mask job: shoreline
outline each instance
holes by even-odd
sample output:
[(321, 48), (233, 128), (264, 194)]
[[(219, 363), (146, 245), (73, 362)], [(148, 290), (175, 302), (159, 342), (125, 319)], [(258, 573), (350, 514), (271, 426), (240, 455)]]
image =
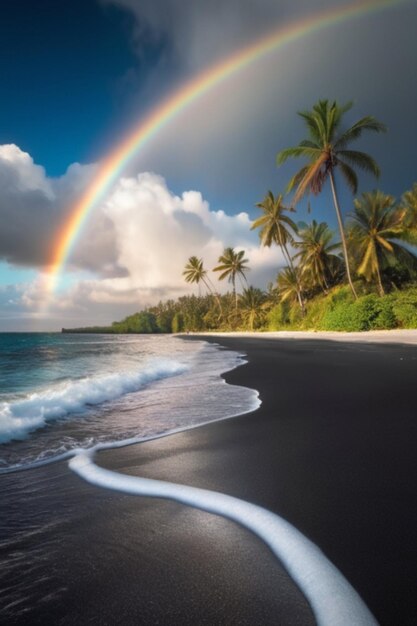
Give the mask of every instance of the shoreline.
[[(100, 452), (97, 456), (99, 466), (129, 475), (160, 479), (217, 491), (257, 504), (282, 516), (316, 544), (336, 566), (359, 593), (382, 626), (414, 625), (417, 614), (414, 579), (417, 512), (411, 505), (417, 488), (415, 431), (416, 424), (412, 393), (417, 349), (408, 345), (347, 342), (341, 344), (312, 336), (295, 341), (262, 333), (251, 336), (190, 335), (246, 354), (247, 363), (222, 375), (227, 382), (258, 390), (263, 404), (255, 411), (137, 445)], [(57, 556), (46, 554), (45, 572), (56, 572), (55, 587), (66, 586), (62, 598), (47, 605), (38, 604), (22, 620), (9, 623), (43, 623), (47, 616), (59, 624), (121, 620), (125, 623), (168, 624), (288, 624), (309, 625), (315, 623), (305, 599), (270, 552), (256, 537), (227, 520), (170, 502), (148, 498), (135, 498), (91, 487), (68, 470), (66, 462), (5, 476), (5, 512), (11, 511), (16, 483), (30, 494), (34, 484), (42, 484), (42, 494), (28, 498), (27, 507), (40, 507), (48, 521), (59, 524), (59, 510), (64, 509), (59, 536), (46, 528), (40, 539), (45, 546), (57, 540)]]
[[(369, 342), (369, 333), (360, 333), (365, 342), (346, 341), (353, 336), (346, 333), (342, 345), (311, 332), (305, 337), (262, 333), (214, 334), (196, 333), (185, 337), (206, 340), (246, 354), (248, 363), (222, 375), (227, 382), (257, 389), (263, 404), (255, 412), (209, 424), (167, 439), (160, 450), (130, 450), (129, 459), (117, 460), (110, 454), (97, 457), (100, 466), (139, 475), (149, 467), (149, 476), (217, 490), (260, 505), (281, 515), (312, 540), (340, 570), (362, 597), (381, 625), (414, 624), (417, 616), (417, 604), (410, 582), (413, 578), (417, 520), (417, 510), (409, 505), (417, 488), (417, 438), (415, 414), (411, 400), (417, 351), (414, 346), (398, 342), (398, 335), (386, 330), (393, 341)], [(195, 456), (196, 450), (203, 455), (206, 475), (184, 472), (183, 464), (169, 463), (167, 473), (159, 465), (158, 454), (172, 458)], [(308, 389), (300, 393), (295, 380), (309, 376)], [(321, 412), (320, 401), (326, 395), (331, 396)], [(370, 401), (375, 396), (375, 410), (370, 412)], [(330, 377), (324, 391), (322, 377)], [(348, 379), (355, 390), (353, 394), (346, 383)], [(408, 338), (414, 344), (417, 332)], [(381, 340), (387, 333), (377, 332)], [(238, 467), (238, 474), (228, 471)], [(337, 424), (332, 423), (339, 412)], [(388, 393), (391, 383), (394, 393)]]
[(208, 332), (201, 332), (179, 333), (175, 336), (184, 337), (218, 337), (247, 338), (286, 339), (295, 339), (328, 340), (348, 342), (383, 343), (406, 344), (417, 345), (417, 329), (394, 329), (392, 330), (381, 330), (354, 332), (330, 331), (317, 331), (313, 330), (303, 331), (238, 331), (222, 332), (218, 331)]

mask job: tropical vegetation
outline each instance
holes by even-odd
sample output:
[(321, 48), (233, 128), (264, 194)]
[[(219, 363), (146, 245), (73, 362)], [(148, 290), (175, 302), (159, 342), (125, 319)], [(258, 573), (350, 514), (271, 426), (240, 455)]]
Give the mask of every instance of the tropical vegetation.
[[(78, 332), (144, 333), (197, 332), (207, 331), (304, 329), (357, 331), (388, 328), (417, 328), (417, 183), (398, 200), (380, 190), (366, 191), (354, 199), (343, 219), (336, 187), (336, 176), (338, 171), (355, 196), (358, 190), (357, 168), (378, 177), (380, 168), (370, 154), (350, 148), (350, 144), (369, 132), (381, 132), (386, 130), (383, 124), (371, 116), (363, 117), (345, 129), (344, 119), (352, 103), (341, 106), (322, 99), (310, 110), (299, 113), (307, 127), (308, 136), (295, 147), (282, 150), (277, 157), (278, 166), (291, 158), (303, 158), (306, 162), (290, 179), (287, 190), (293, 196), (286, 202), (283, 194), (270, 191), (255, 205), (261, 214), (251, 223), (251, 229), (258, 231), (261, 246), (277, 246), (277, 278), (265, 291), (248, 283), (250, 266), (245, 250), (226, 247), (213, 268), (207, 268), (202, 258), (192, 256), (185, 260), (183, 275), (185, 282), (197, 287), (198, 293), (163, 302), (143, 310), (105, 328), (78, 329)], [(295, 220), (297, 204), (306, 194), (318, 195), (329, 180), (338, 227), (337, 237), (326, 222), (313, 219), (308, 223)], [(220, 293), (225, 280), (230, 284), (232, 292)]]
[(289, 158), (305, 158), (308, 162), (291, 179), (286, 190), (291, 191), (295, 189), (294, 204), (307, 193), (318, 195), (323, 189), (325, 183), (329, 178), (339, 228), (345, 264), (346, 276), (355, 299), (357, 297), (351, 274), (346, 240), (344, 231), (343, 220), (336, 189), (335, 170), (339, 169), (352, 192), (356, 195), (358, 187), (358, 179), (355, 169), (358, 168), (370, 172), (379, 178), (380, 169), (373, 158), (365, 152), (347, 149), (350, 143), (360, 138), (364, 131), (382, 132), (386, 130), (385, 126), (372, 116), (363, 117), (346, 130), (340, 131), (344, 114), (352, 108), (352, 102), (340, 106), (335, 102), (331, 103), (327, 100), (320, 100), (311, 111), (298, 112), (305, 122), (308, 130), (308, 138), (300, 142), (298, 146), (282, 150), (277, 156), (277, 162), (280, 166)]

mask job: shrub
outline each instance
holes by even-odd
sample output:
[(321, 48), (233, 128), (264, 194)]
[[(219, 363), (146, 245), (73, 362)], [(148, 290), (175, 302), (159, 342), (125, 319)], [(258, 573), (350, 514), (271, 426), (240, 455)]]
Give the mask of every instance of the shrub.
[(380, 297), (374, 294), (370, 294), (360, 298), (353, 302), (340, 302), (333, 308), (328, 310), (324, 316), (322, 322), (322, 327), (324, 330), (345, 331), (349, 332), (382, 329), (389, 329), (397, 327), (397, 321), (389, 297)]
[(300, 327), (303, 329), (314, 329), (320, 327), (322, 319), (326, 312), (329, 305), (328, 299), (322, 296), (319, 296), (307, 303), (306, 308), (306, 315), (300, 321)]
[(184, 321), (183, 316), (180, 312), (176, 312), (174, 316), (172, 322), (172, 332), (174, 333), (178, 333), (183, 331), (184, 329)]
[(392, 307), (392, 304), (389, 298), (385, 296), (386, 297), (379, 298), (379, 300), (376, 304), (376, 314), (374, 318), (370, 321), (370, 328), (375, 330), (382, 329), (392, 329), (398, 326), (397, 320)]
[(333, 309), (329, 309), (323, 317), (321, 327), (322, 330), (337, 331), (355, 331), (366, 330), (361, 325), (360, 321), (358, 318), (357, 312), (352, 304), (346, 305), (339, 304)]
[(403, 328), (417, 328), (417, 289), (413, 288), (405, 291), (400, 291), (392, 293), (389, 297), (392, 305), (392, 309), (397, 321), (397, 325)]
[(269, 311), (267, 315), (267, 319), (268, 329), (272, 331), (279, 330), (281, 329), (290, 323), (290, 315), (289, 317), (290, 307), (287, 302), (281, 302), (276, 305)]

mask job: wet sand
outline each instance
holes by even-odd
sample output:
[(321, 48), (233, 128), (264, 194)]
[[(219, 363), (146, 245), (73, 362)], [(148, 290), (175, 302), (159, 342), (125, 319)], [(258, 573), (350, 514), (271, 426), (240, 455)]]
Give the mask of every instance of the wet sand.
[[(318, 545), (358, 591), (381, 624), (414, 625), (417, 620), (415, 585), (417, 510), (415, 499), (417, 483), (417, 421), (414, 390), (417, 378), (417, 346), (340, 342), (320, 339), (222, 336), (207, 339), (246, 353), (250, 363), (224, 375), (228, 382), (258, 389), (263, 405), (255, 412), (143, 444), (99, 453), (98, 464), (125, 473), (187, 484), (227, 493), (260, 505), (281, 515)], [(7, 577), (0, 572), (0, 613), (6, 623), (113, 624), (260, 624), (307, 625), (315, 623), (307, 602), (260, 540), (230, 521), (171, 502), (125, 496), (88, 485), (61, 463), (29, 471), (0, 477), (2, 500), (0, 511), (0, 559), (9, 566)]]

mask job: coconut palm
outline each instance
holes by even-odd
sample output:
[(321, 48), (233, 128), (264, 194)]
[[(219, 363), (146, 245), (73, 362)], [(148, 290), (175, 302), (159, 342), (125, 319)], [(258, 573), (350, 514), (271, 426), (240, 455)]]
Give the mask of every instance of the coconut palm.
[(295, 233), (297, 228), (292, 219), (284, 213), (291, 211), (282, 204), (283, 198), (282, 193), (275, 197), (270, 190), (261, 202), (255, 205), (262, 210), (263, 214), (252, 223), (251, 230), (259, 228), (259, 234), (262, 246), (270, 247), (274, 243), (280, 247), (286, 263), (291, 266), (292, 262), (288, 250), (287, 246), (293, 242), (293, 236), (290, 230)]
[(409, 242), (415, 245), (417, 244), (417, 183), (415, 183), (412, 188), (412, 189), (404, 193), (401, 199), (401, 208), (403, 209), (404, 213), (405, 236)]
[(300, 284), (302, 290), (302, 281), (301, 272), (299, 267), (287, 267), (283, 268), (278, 275), (277, 280), (278, 291), (282, 302), (287, 301), (291, 303), (299, 302), (303, 315), (304, 313), (304, 303), (301, 307), (299, 296)]
[[(251, 229), (260, 228), (259, 234), (262, 245), (269, 247), (274, 243), (280, 247), (284, 258), (289, 267), (293, 269), (293, 262), (291, 256), (288, 251), (288, 244), (293, 244), (294, 240), (293, 235), (290, 231), (291, 229), (295, 235), (297, 231), (297, 227), (293, 220), (284, 213), (293, 210), (286, 208), (283, 204), (283, 197), (281, 193), (275, 197), (269, 190), (262, 202), (255, 205), (263, 211), (263, 215), (255, 220), (251, 225)], [(301, 288), (298, 289), (298, 298), (301, 308), (305, 308), (302, 299)]]
[(248, 263), (248, 259), (244, 258), (245, 253), (244, 249), (236, 253), (233, 247), (228, 247), (224, 249), (223, 254), (218, 258), (219, 265), (212, 270), (216, 272), (222, 272), (219, 276), (219, 280), (223, 280), (226, 278), (232, 283), (234, 298), (235, 296), (235, 308), (237, 312), (238, 300), (236, 290), (236, 277), (240, 277), (241, 284), (246, 283), (246, 279), (245, 272), (249, 270), (249, 268), (246, 264)]
[(350, 223), (349, 238), (352, 242), (351, 246), (357, 259), (358, 265), (357, 272), (368, 281), (376, 279), (380, 295), (384, 294), (381, 272), (385, 268), (394, 265), (399, 262), (408, 269), (415, 269), (417, 265), (417, 259), (412, 253), (399, 243), (399, 240), (407, 238), (407, 229), (404, 220), (404, 211), (396, 207), (394, 198), (379, 191), (375, 190), (373, 192), (363, 193), (361, 198), (354, 201), (354, 210), (350, 215)]
[(209, 293), (215, 297), (219, 308), (220, 315), (222, 314), (222, 310), (220, 298), (214, 290), (211, 282), (208, 276), (207, 270), (204, 269), (203, 260), (198, 258), (195, 256), (190, 256), (183, 272), (186, 282), (191, 283), (195, 283), (199, 286), (201, 281), (205, 285)]
[[(280, 246), (285, 261), (289, 267), (293, 268), (293, 263), (292, 258), (288, 251), (288, 244), (293, 244), (294, 240), (293, 235), (290, 231), (290, 228), (294, 234), (297, 232), (297, 227), (293, 220), (284, 213), (293, 210), (286, 208), (283, 204), (283, 196), (280, 194), (276, 196), (269, 190), (262, 202), (255, 205), (263, 211), (263, 215), (255, 220), (251, 226), (251, 230), (258, 228), (262, 246), (270, 247), (274, 243)], [(298, 298), (301, 308), (304, 309), (304, 304), (302, 300), (301, 288), (298, 289)]]
[(185, 281), (189, 283), (195, 283), (199, 286), (201, 281), (211, 292), (211, 289), (207, 281), (207, 270), (205, 270), (203, 264), (203, 260), (198, 258), (195, 256), (191, 256), (188, 261), (183, 272), (183, 276), (185, 277)]
[(329, 284), (337, 268), (340, 268), (341, 260), (334, 252), (340, 249), (340, 242), (333, 242), (334, 237), (333, 233), (325, 222), (317, 223), (314, 219), (310, 225), (303, 224), (299, 226), (298, 232), (299, 239), (294, 245), (300, 250), (293, 258), (298, 258), (302, 275), (308, 276), (311, 280), (313, 284), (317, 284), (322, 288), (324, 292), (328, 291), (330, 284)]
[(239, 297), (239, 307), (243, 319), (246, 324), (252, 331), (259, 326), (262, 321), (264, 311), (263, 306), (266, 302), (266, 296), (261, 289), (250, 286), (244, 289), (242, 294)]
[(357, 297), (351, 277), (346, 241), (336, 187), (334, 173), (337, 166), (354, 195), (357, 191), (358, 183), (357, 175), (354, 168), (358, 168), (379, 176), (379, 167), (371, 156), (364, 152), (346, 149), (351, 142), (361, 137), (364, 131), (383, 132), (387, 128), (372, 116), (367, 116), (360, 119), (344, 132), (340, 128), (344, 114), (352, 107), (352, 103), (341, 106), (335, 102), (331, 103), (327, 100), (320, 100), (311, 111), (304, 111), (299, 113), (306, 123), (309, 133), (309, 138), (300, 142), (298, 146), (281, 150), (277, 156), (277, 162), (279, 166), (289, 158), (295, 158), (302, 157), (308, 159), (308, 164), (303, 166), (292, 178), (288, 185), (288, 192), (295, 189), (294, 204), (298, 202), (307, 192), (316, 195), (320, 193), (327, 179), (329, 178), (341, 237), (343, 253), (346, 265), (346, 273), (350, 287), (355, 298)]

